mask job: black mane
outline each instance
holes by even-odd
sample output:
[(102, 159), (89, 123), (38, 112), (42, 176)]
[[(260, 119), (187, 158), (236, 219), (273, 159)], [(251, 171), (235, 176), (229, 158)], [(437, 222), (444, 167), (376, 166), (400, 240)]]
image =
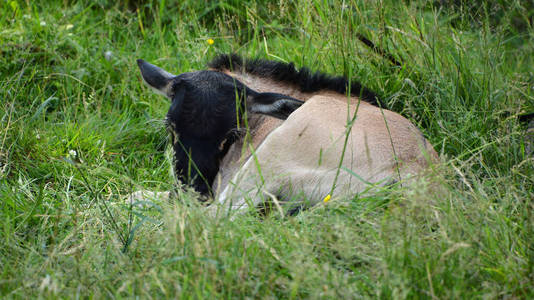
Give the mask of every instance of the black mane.
[(367, 102), (374, 105), (384, 107), (384, 104), (374, 92), (363, 86), (358, 81), (349, 82), (346, 77), (338, 76), (332, 76), (324, 73), (318, 72), (313, 73), (312, 71), (305, 67), (297, 69), (293, 63), (286, 63), (260, 59), (245, 60), (241, 57), (235, 54), (221, 54), (208, 63), (208, 67), (218, 70), (235, 70), (272, 79), (281, 82), (287, 82), (295, 85), (299, 87), (301, 92), (315, 92), (321, 90), (331, 90), (343, 94), (347, 94), (347, 89), (350, 83), (351, 95), (358, 97)]

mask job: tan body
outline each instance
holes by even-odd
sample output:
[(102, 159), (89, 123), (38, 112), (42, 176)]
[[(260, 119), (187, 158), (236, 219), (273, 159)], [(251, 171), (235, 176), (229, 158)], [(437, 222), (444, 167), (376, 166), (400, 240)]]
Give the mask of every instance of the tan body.
[[(329, 91), (312, 95), (298, 92), (296, 88), (289, 86), (285, 88), (280, 84), (257, 77), (243, 76), (233, 73), (228, 73), (261, 93), (271, 91), (287, 94), (306, 103), (291, 114), (287, 120), (283, 121), (268, 117), (262, 117), (260, 122), (254, 122), (250, 129), (252, 133), (252, 147), (243, 147), (243, 143), (235, 143), (221, 164), (221, 170), (214, 184), (214, 190), (219, 191), (218, 202), (227, 205), (231, 205), (235, 209), (243, 209), (252, 205), (257, 206), (266, 200), (283, 201), (306, 201), (310, 206), (330, 195), (334, 197), (358, 194), (370, 188), (372, 183), (380, 186), (405, 180), (426, 168), (430, 162), (436, 160), (437, 154), (430, 144), (410, 121), (398, 114), (388, 110), (383, 110), (366, 102)], [(352, 126), (348, 126), (357, 110), (357, 114)], [(358, 176), (353, 175), (345, 169), (350, 170)]]

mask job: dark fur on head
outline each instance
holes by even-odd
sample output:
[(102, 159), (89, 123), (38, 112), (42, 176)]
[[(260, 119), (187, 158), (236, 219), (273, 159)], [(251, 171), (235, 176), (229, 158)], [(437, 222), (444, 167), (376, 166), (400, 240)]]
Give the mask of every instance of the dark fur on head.
[(174, 152), (174, 161), (176, 175), (181, 182), (189, 184), (197, 191), (204, 195), (209, 195), (211, 191), (211, 186), (219, 170), (220, 161), (224, 158), (233, 143), (240, 138), (239, 132), (244, 130), (237, 125), (243, 126), (243, 118), (246, 110), (250, 113), (256, 113), (268, 115), (282, 119), (286, 118), (304, 102), (284, 95), (273, 93), (259, 93), (249, 88), (239, 81), (223, 73), (214, 71), (198, 71), (179, 75), (171, 79), (170, 96), (172, 103), (166, 117), (171, 136)]
[(174, 162), (176, 174), (179, 180), (190, 185), (198, 192), (205, 195), (210, 193), (211, 185), (219, 169), (220, 159), (228, 152), (229, 147), (220, 147), (237, 125), (236, 113), (237, 107), (241, 107), (241, 113), (244, 109), (244, 98), (247, 93), (251, 94), (255, 93), (240, 82), (222, 73), (210, 71), (198, 71), (200, 72), (185, 73), (176, 77), (173, 84), (174, 93), (173, 102), (167, 114), (166, 120), (174, 134), (171, 135), (175, 156)]

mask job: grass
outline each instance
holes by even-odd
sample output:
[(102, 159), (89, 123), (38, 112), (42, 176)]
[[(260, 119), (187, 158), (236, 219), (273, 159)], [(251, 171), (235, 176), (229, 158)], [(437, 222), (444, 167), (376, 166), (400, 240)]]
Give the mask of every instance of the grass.
[[(246, 6), (237, 1), (101, 1), (3, 1), (0, 9), (0, 295), (7, 298), (143, 297), (152, 298), (528, 298), (534, 297), (534, 225), (533, 206), (534, 160), (525, 150), (523, 126), (517, 117), (534, 111), (534, 37), (532, 5), (517, 0), (481, 1), (475, 6), (457, 1), (442, 1), (443, 7), (431, 1), (270, 1), (250, 0)], [(439, 182), (440, 189), (430, 189), (426, 181), (415, 188), (392, 187), (373, 196), (334, 200), (291, 218), (242, 216), (233, 220), (208, 218), (189, 191), (180, 191), (180, 201), (170, 203), (154, 201), (135, 207), (122, 200), (137, 189), (168, 190), (175, 185), (165, 154), (167, 136), (162, 121), (169, 104), (164, 98), (153, 95), (141, 82), (134, 59), (143, 58), (176, 73), (204, 68), (208, 59), (221, 52), (235, 52), (247, 56), (292, 61), (298, 65), (356, 78), (382, 95), (389, 107), (417, 123), (442, 157), (442, 164), (434, 168), (432, 180)], [(403, 64), (399, 68), (355, 38), (360, 33)]]

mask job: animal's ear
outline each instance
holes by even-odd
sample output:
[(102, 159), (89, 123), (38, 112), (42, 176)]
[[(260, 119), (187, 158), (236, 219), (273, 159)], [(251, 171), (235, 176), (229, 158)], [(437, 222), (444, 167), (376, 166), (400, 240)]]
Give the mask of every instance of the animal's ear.
[(172, 79), (176, 76), (164, 70), (141, 59), (138, 59), (137, 62), (142, 76), (147, 85), (154, 89), (157, 92), (169, 98), (172, 98), (172, 84), (173, 80)]
[(300, 107), (304, 102), (300, 100), (290, 97), (286, 95), (274, 93), (257, 93), (248, 97), (248, 107), (250, 112), (263, 114), (278, 118), (284, 120), (294, 111)]

